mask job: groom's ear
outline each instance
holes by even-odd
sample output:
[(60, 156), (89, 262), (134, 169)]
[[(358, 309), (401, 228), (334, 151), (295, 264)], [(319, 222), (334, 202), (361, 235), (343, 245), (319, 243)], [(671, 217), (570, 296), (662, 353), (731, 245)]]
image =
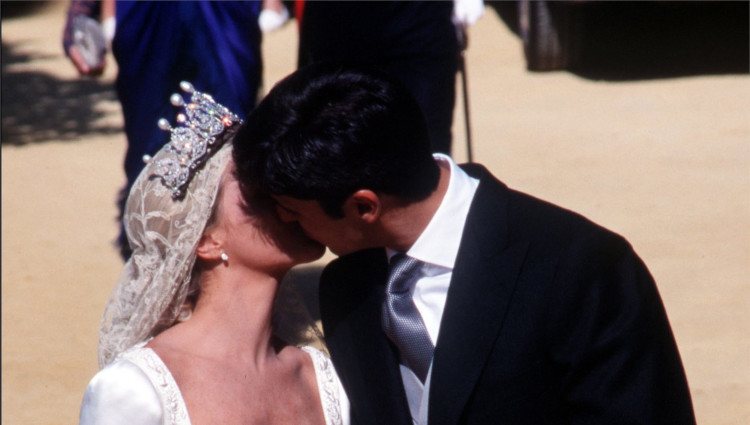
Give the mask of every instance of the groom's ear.
[(382, 213), (382, 203), (378, 195), (373, 191), (366, 189), (360, 189), (351, 195), (344, 203), (344, 212), (345, 216), (355, 217), (359, 220), (369, 224), (376, 222), (380, 217)]

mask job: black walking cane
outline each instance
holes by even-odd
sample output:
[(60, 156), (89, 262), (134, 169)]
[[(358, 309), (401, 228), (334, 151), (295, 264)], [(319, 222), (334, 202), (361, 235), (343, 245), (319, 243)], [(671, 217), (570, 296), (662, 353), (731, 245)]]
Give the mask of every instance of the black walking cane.
[(468, 40), (464, 25), (457, 23), (455, 26), (459, 46), (458, 61), (458, 69), (461, 75), (462, 88), (465, 124), (467, 148), (467, 155), (469, 163), (473, 162), (471, 131), (469, 108), (468, 89), (466, 65), (464, 54), (468, 46)]

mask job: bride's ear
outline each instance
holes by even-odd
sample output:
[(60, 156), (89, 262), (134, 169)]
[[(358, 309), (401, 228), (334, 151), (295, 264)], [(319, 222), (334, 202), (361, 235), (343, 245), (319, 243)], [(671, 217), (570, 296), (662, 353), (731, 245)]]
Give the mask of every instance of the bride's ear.
[(217, 261), (220, 259), (222, 250), (222, 241), (218, 232), (210, 230), (207, 230), (202, 236), (198, 244), (196, 251), (196, 256), (202, 260)]

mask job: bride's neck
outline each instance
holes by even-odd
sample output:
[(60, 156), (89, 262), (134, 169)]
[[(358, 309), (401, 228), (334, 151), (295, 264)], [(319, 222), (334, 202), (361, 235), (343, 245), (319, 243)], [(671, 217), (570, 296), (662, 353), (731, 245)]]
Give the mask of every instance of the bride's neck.
[(190, 319), (184, 323), (200, 336), (195, 348), (208, 355), (217, 355), (233, 361), (251, 362), (260, 367), (268, 360), (274, 357), (276, 352), (272, 344), (272, 317), (274, 301), (280, 278), (249, 270), (229, 271), (225, 269), (216, 273), (208, 273), (202, 276), (202, 291)]

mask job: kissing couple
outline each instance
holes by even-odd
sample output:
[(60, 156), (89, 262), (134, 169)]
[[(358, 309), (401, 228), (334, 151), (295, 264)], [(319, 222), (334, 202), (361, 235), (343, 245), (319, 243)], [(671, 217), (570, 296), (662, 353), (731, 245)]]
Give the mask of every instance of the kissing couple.
[[(131, 190), (123, 220), (133, 252), (106, 307), (100, 333), (99, 356), (101, 368), (87, 387), (81, 409), (80, 424), (695, 424), (684, 368), (657, 288), (646, 267), (626, 240), (574, 213), (509, 188), (478, 164), (458, 165), (448, 156), (431, 153), (425, 118), (404, 87), (372, 69), (318, 63), (299, 70), (278, 83), (243, 122), (206, 94), (185, 86), (191, 97), (175, 128), (162, 121), (172, 138), (148, 163)], [(279, 336), (274, 305), (282, 278), (293, 266), (318, 259), (327, 247), (338, 256), (322, 272), (319, 287), (320, 312), (327, 353), (310, 345), (296, 345)]]

